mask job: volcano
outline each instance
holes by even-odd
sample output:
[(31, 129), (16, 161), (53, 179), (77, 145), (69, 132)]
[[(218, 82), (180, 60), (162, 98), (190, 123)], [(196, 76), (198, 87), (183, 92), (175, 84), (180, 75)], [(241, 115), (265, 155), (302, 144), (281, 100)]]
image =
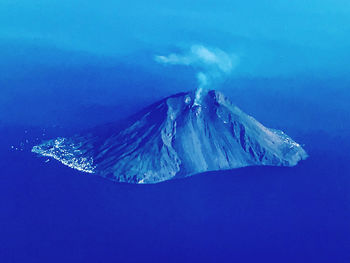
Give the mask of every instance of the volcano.
[(222, 93), (215, 91), (209, 91), (203, 95), (198, 104), (195, 92), (181, 93), (169, 97), (157, 102), (124, 121), (107, 124), (68, 138), (59, 138), (47, 141), (37, 146), (33, 147), (32, 152), (44, 156), (51, 157), (70, 167), (84, 172), (91, 173), (119, 182), (145, 184), (156, 183), (172, 179), (184, 177), (203, 172), (232, 169), (241, 167), (262, 165), (275, 166), (295, 166), (299, 161), (307, 158), (307, 154), (302, 147), (283, 132), (279, 130), (267, 128), (252, 117), (246, 114), (228, 100)]

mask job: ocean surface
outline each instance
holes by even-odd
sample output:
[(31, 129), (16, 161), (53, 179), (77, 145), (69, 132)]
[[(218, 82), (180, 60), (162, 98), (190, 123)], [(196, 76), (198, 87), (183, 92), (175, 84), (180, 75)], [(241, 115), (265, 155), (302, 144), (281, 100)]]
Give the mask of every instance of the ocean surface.
[[(116, 65), (94, 66), (84, 60), (81, 64), (90, 64), (84, 67), (79, 64), (63, 67), (61, 62), (48, 68), (45, 61), (35, 67), (28, 61), (29, 72), (18, 68), (15, 75), (1, 78), (2, 91), (0, 105), (0, 254), (1, 262), (209, 262), (350, 262), (350, 178), (349, 93), (346, 88), (349, 81), (341, 79), (318, 79), (313, 76), (298, 79), (244, 79), (223, 83), (220, 89), (241, 108), (269, 127), (281, 129), (304, 146), (310, 157), (294, 168), (268, 167), (252, 167), (220, 172), (212, 172), (153, 185), (134, 185), (115, 183), (96, 176), (75, 171), (56, 162), (31, 154), (31, 147), (45, 139), (68, 135), (93, 126), (125, 117), (161, 97), (183, 90), (189, 90), (193, 83), (181, 72), (169, 70), (159, 79), (139, 69), (120, 67), (119, 74), (113, 74)], [(167, 90), (161, 88), (170, 82)], [(183, 77), (174, 81), (177, 74)], [(143, 87), (149, 87), (146, 93)], [(103, 61), (97, 65), (105, 65)]]

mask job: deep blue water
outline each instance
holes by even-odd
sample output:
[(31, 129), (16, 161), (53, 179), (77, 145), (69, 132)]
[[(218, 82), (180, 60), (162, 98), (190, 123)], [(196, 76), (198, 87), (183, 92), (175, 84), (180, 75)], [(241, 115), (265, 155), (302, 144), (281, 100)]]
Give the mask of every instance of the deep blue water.
[[(350, 262), (350, 179), (349, 96), (347, 79), (316, 79), (312, 76), (289, 79), (235, 79), (223, 84), (222, 90), (241, 108), (269, 127), (282, 129), (305, 147), (311, 157), (294, 168), (253, 167), (221, 172), (214, 172), (153, 185), (137, 185), (119, 184), (91, 175), (87, 175), (34, 155), (30, 151), (31, 146), (43, 139), (70, 134), (97, 124), (127, 116), (157, 99), (175, 92), (188, 90), (195, 82), (180, 70), (164, 69), (163, 74), (155, 75), (158, 67), (147, 72), (141, 67), (127, 66), (102, 59), (97, 62), (90, 58), (85, 60), (80, 57), (66, 63), (57, 59), (35, 60), (39, 62), (10, 59), (14, 63), (2, 63), (1, 91), (0, 110), (0, 262), (214, 262)], [(17, 61), (23, 62), (18, 69)], [(36, 51), (31, 55), (35, 59)]]
[(350, 184), (350, 159), (347, 153), (350, 146), (350, 140), (345, 136), (333, 137), (321, 132), (303, 135), (302, 139), (311, 157), (295, 168), (254, 167), (222, 172), (214, 172), (154, 185), (137, 185), (119, 184), (94, 176), (83, 174), (52, 161), (48, 162), (31, 154), (25, 146), (23, 151), (10, 150), (11, 143), (24, 138), (33, 137), (38, 130), (33, 129), (24, 134), (24, 129), (19, 127), (1, 129), (2, 137), (1, 156), (0, 247), (2, 262), (219, 262), (260, 262), (263, 258), (263, 262), (349, 262), (350, 258), (350, 202), (349, 188)]

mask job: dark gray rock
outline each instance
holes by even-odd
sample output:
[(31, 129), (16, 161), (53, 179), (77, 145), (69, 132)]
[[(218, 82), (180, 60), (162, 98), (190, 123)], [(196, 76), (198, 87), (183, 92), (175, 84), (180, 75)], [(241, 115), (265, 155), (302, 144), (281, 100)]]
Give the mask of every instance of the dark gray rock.
[(267, 128), (232, 104), (224, 95), (216, 91), (210, 91), (202, 96), (200, 104), (194, 103), (195, 92), (177, 94), (162, 100), (152, 105), (123, 122), (101, 126), (86, 133), (67, 138), (63, 138), (47, 141), (40, 145), (34, 147), (32, 151), (41, 155), (52, 157), (71, 167), (82, 171), (96, 174), (115, 181), (131, 183), (154, 183), (207, 171), (223, 170), (255, 165), (294, 166), (301, 160), (307, 158), (306, 153), (301, 146), (281, 131)]

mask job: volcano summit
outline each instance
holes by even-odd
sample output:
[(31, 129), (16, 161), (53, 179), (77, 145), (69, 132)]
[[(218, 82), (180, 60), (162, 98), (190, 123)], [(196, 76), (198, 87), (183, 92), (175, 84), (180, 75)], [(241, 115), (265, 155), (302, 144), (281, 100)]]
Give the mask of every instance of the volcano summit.
[(67, 138), (59, 138), (47, 141), (37, 146), (33, 147), (32, 151), (40, 155), (51, 157), (71, 167), (84, 172), (93, 173), (112, 180), (120, 182), (149, 184), (191, 175), (207, 171), (224, 170), (248, 166), (264, 165), (277, 166), (294, 166), (301, 160), (307, 158), (307, 154), (301, 146), (281, 131), (267, 128), (232, 104), (222, 93), (215, 91), (209, 91), (201, 97), (200, 103), (195, 102), (195, 92), (176, 94), (153, 104), (123, 122), (114, 123), (98, 127), (87, 132)]

